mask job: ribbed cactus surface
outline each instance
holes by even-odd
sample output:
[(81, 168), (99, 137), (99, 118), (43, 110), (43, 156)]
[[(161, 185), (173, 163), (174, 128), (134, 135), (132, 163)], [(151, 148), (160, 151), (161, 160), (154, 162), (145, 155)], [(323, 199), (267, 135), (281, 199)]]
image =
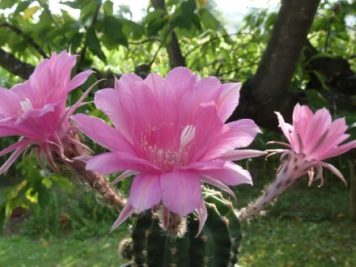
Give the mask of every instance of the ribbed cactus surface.
[[(194, 216), (190, 216), (187, 220), (186, 231), (182, 237), (174, 237), (161, 229), (158, 217), (149, 212), (139, 216), (133, 229), (131, 237), (132, 244), (123, 246), (122, 255), (130, 255), (130, 262), (122, 266), (157, 267), (232, 267), (237, 263), (238, 248), (241, 237), (241, 231), (239, 222), (231, 202), (223, 198), (221, 193), (211, 190), (205, 190), (205, 198), (208, 214), (208, 218), (202, 232), (197, 236), (199, 222)], [(127, 251), (128, 249), (133, 251)]]

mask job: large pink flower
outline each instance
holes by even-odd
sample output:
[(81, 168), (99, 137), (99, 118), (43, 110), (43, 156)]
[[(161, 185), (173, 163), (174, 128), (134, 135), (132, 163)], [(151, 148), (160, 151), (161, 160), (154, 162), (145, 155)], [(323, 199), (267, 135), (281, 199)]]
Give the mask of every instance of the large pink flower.
[(165, 79), (157, 74), (151, 74), (144, 80), (134, 74), (124, 75), (115, 83), (115, 89), (104, 89), (97, 92), (94, 100), (96, 107), (104, 112), (111, 120), (115, 128), (111, 127), (100, 119), (81, 114), (73, 116), (79, 128), (89, 137), (110, 151), (94, 157), (87, 162), (87, 169), (106, 174), (125, 171), (116, 181), (120, 180), (128, 176), (135, 175), (127, 204), (113, 227), (115, 228), (133, 213), (139, 213), (161, 203), (168, 210), (181, 216), (185, 216), (194, 211), (198, 212), (201, 228), (206, 220), (206, 211), (201, 192), (201, 185), (206, 182), (233, 194), (227, 185), (252, 184), (250, 173), (231, 161), (262, 155), (261, 151), (234, 149), (248, 146), (260, 130), (252, 120), (246, 119), (224, 124), (238, 104), (240, 85), (236, 83), (222, 84), (216, 77), (211, 77), (200, 79), (187, 68), (179, 67), (172, 70)]
[(63, 139), (67, 134), (69, 126), (69, 122), (68, 117), (73, 110), (67, 110), (66, 105), (67, 97), (70, 91), (84, 83), (92, 71), (88, 70), (77, 75), (71, 80), (71, 72), (76, 62), (76, 56), (70, 55), (65, 51), (59, 54), (54, 54), (48, 59), (43, 60), (35, 69), (29, 80), (17, 85), (10, 89), (0, 88), (0, 137), (11, 136), (21, 136), (20, 140), (16, 143), (0, 151), (0, 156), (15, 151), (0, 169), (0, 174), (4, 173), (27, 147), (32, 144), (37, 146), (48, 157), (50, 153), (50, 148), (57, 147), (61, 149)]
[[(239, 215), (240, 219), (247, 219), (257, 214), (268, 204), (275, 198), (282, 193), (299, 179), (307, 174), (309, 175), (309, 185), (315, 180), (320, 180), (323, 185), (323, 168), (327, 168), (343, 181), (346, 182), (340, 171), (331, 164), (324, 162), (324, 160), (340, 155), (356, 147), (356, 141), (354, 140), (347, 143), (342, 143), (350, 137), (346, 133), (347, 126), (343, 117), (332, 122), (331, 116), (328, 110), (324, 108), (318, 110), (314, 113), (306, 106), (302, 106), (298, 104), (294, 107), (293, 118), (293, 125), (286, 123), (280, 113), (276, 112), (279, 122), (280, 127), (289, 143), (271, 142), (284, 145), (287, 148), (270, 150), (272, 154), (281, 153), (282, 163), (277, 173), (276, 178), (266, 190), (263, 195), (248, 207), (242, 210)], [(317, 171), (315, 176), (315, 170)]]

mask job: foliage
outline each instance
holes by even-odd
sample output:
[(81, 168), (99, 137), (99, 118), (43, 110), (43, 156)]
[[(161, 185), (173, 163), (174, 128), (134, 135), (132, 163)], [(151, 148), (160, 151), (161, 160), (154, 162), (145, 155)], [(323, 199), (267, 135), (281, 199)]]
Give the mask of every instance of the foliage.
[[(149, 7), (141, 21), (132, 20), (128, 9), (124, 5), (114, 10), (114, 0), (88, 0), (62, 1), (66, 5), (79, 13), (78, 17), (63, 9), (55, 13), (49, 9), (48, 0), (1, 0), (0, 11), (12, 9), (10, 13), (0, 13), (0, 47), (23, 61), (34, 65), (54, 51), (68, 50), (79, 55), (78, 71), (93, 65), (100, 75), (107, 77), (133, 71), (139, 66), (148, 65), (152, 71), (168, 72), (169, 60), (164, 48), (172, 39), (172, 29), (176, 33), (188, 66), (202, 75), (217, 75), (223, 80), (236, 81), (247, 81), (254, 74), (271, 33), (277, 14), (266, 10), (255, 10), (245, 17), (240, 27), (231, 32), (226, 29), (223, 20), (211, 1), (179, 0), (166, 0), (168, 13)], [(69, 229), (61, 224), (61, 217), (70, 218), (69, 228), (73, 233), (73, 240), (69, 239), (66, 249), (56, 240), (54, 246), (59, 250), (56, 263), (66, 254), (76, 250), (75, 258), (86, 254), (74, 237), (85, 237), (108, 231), (100, 223), (116, 215), (95, 200), (92, 193), (80, 192), (81, 201), (69, 202), (78, 185), (73, 183), (70, 178), (51, 174), (45, 169), (39, 171), (33, 155), (29, 154), (23, 158), (21, 163), (4, 177), (0, 177), (0, 225), (10, 219), (15, 208), (20, 207), (29, 210), (23, 233), (27, 235), (48, 237), (59, 235)], [(289, 227), (285, 221), (277, 221), (276, 225), (282, 228), (272, 233), (264, 232), (265, 228), (273, 228), (272, 222), (264, 220), (259, 224), (244, 227), (251, 241), (246, 241), (243, 252), (242, 263), (248, 265), (252, 260), (259, 264), (264, 261), (274, 265), (276, 258), (265, 258), (271, 255), (276, 247), (284, 246), (276, 241), (290, 242), (289, 237), (297, 240), (284, 252), (277, 251), (282, 265), (298, 266), (297, 259), (301, 254), (292, 248), (294, 243), (313, 266), (319, 261), (328, 264), (351, 266), (352, 246), (346, 252), (337, 250), (346, 242), (350, 243), (351, 230), (339, 239), (326, 239), (327, 255), (322, 254), (314, 258), (314, 253), (320, 253), (320, 246), (308, 252), (302, 249), (315, 239), (323, 240), (323, 233), (337, 235), (338, 226), (323, 221), (319, 232), (315, 222), (329, 217), (331, 211), (305, 214), (297, 207), (309, 204), (304, 197), (293, 206), (287, 201), (280, 201), (276, 209), (272, 209), (271, 214), (283, 218), (293, 218)], [(355, 27), (347, 23), (349, 17), (355, 14), (355, 5), (348, 1), (325, 1), (321, 4), (308, 38), (316, 52), (311, 58), (303, 54), (293, 78), (292, 91), (303, 94), (313, 108), (325, 106), (332, 108), (335, 116), (346, 116), (349, 123), (355, 122), (355, 115), (347, 104), (343, 109), (335, 109), (328, 75), (309, 65), (313, 60), (323, 58), (347, 60), (352, 71), (356, 70), (355, 51)], [(88, 248), (89, 254), (96, 255), (97, 242), (110, 248), (110, 257), (100, 260), (108, 265), (114, 261), (117, 239), (109, 237), (108, 242), (101, 240), (91, 240), (96, 246)], [(340, 206), (344, 198), (339, 191), (335, 198), (325, 199), (321, 192), (313, 201), (323, 206), (328, 205), (333, 208), (332, 215), (339, 208), (331, 202), (335, 199)], [(24, 256), (34, 253), (32, 241), (8, 238), (0, 246), (8, 247), (18, 243), (24, 246)], [(0, 67), (0, 86), (10, 87), (21, 80)], [(3, 258), (1, 264), (16, 266), (12, 251), (0, 249), (11, 261)], [(272, 240), (264, 247), (259, 249), (256, 258), (249, 258), (261, 240)], [(275, 163), (260, 163), (259, 175), (274, 168)], [(344, 160), (336, 159), (338, 167), (347, 171)], [(63, 258), (63, 264), (75, 265), (73, 258)], [(265, 149), (261, 136), (256, 143), (257, 148)], [(78, 264), (86, 265), (92, 259), (83, 257)], [(240, 199), (249, 199), (253, 194), (242, 192)], [(306, 217), (312, 220), (301, 227), (299, 221)], [(98, 115), (90, 103), (86, 106), (91, 114)], [(301, 235), (288, 236), (288, 227)], [(0, 147), (6, 147), (9, 140), (1, 139)], [(69, 102), (74, 103), (79, 96), (79, 92)], [(304, 230), (311, 230), (309, 235), (302, 235)], [(99, 225), (93, 225), (90, 221), (94, 219)], [(43, 259), (46, 266), (50, 261)], [(310, 83), (315, 78), (318, 83)], [(94, 151), (100, 149), (94, 145)], [(29, 258), (29, 264), (34, 262)]]
[(22, 158), (22, 160), (16, 165), (17, 171), (6, 177), (9, 184), (0, 188), (0, 209), (3, 213), (3, 218), (1, 220), (8, 221), (12, 215), (13, 210), (18, 207), (26, 209), (32, 207), (44, 208), (51, 199), (51, 195), (50, 191), (59, 186), (65, 191), (71, 192), (75, 189), (69, 180), (59, 175), (50, 173), (45, 169), (42, 170), (38, 168), (37, 161), (33, 154), (31, 154)]
[[(350, 221), (346, 220), (348, 198), (343, 185), (334, 182), (330, 179), (326, 179), (326, 185), (321, 188), (313, 187), (307, 193), (304, 189), (307, 181), (302, 181), (276, 203), (266, 217), (241, 226), (244, 233), (241, 250), (239, 256), (239, 261), (242, 266), (291, 266), (295, 267), (304, 266), (335, 266), (351, 267), (356, 260), (355, 227)], [(0, 266), (54, 266), (58, 265), (67, 267), (74, 266), (116, 266), (127, 261), (120, 258), (118, 251), (119, 242), (128, 236), (127, 228), (123, 227), (109, 235), (106, 230), (101, 233), (99, 237), (95, 237), (78, 228), (74, 231), (64, 232), (57, 236), (42, 237), (38, 236), (30, 238), (26, 235), (0, 236)], [(267, 176), (256, 182), (255, 187), (238, 188), (238, 205), (243, 206), (258, 195), (262, 187), (271, 178)], [(92, 221), (92, 228), (102, 228), (103, 224)], [(106, 226), (112, 222), (110, 218)], [(17, 255), (21, 250), (21, 258)]]

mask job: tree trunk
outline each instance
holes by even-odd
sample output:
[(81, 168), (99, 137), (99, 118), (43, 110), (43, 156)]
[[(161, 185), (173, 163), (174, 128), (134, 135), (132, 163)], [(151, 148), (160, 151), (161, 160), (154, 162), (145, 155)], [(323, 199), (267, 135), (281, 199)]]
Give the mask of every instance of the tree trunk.
[[(176, 34), (174, 30), (172, 28), (171, 37), (168, 42), (166, 47), (169, 58), (169, 63), (171, 68), (173, 68), (179, 66), (186, 66), (185, 58), (182, 54), (178, 39)], [(152, 5), (157, 11), (157, 9), (161, 9), (167, 12), (166, 6), (165, 4), (165, 0), (151, 0)]]
[[(256, 73), (253, 78), (244, 84), (241, 93), (241, 102), (237, 111), (239, 117), (249, 117), (255, 119), (258, 124), (262, 126), (277, 126), (277, 121), (274, 114), (275, 109), (281, 112), (285, 115), (290, 116), (292, 108), (297, 100), (296, 96), (288, 91), (292, 77), (298, 62), (302, 49), (305, 44), (307, 36), (317, 10), (320, 0), (311, 0), (307, 1), (293, 0), (283, 0), (281, 6), (278, 16), (273, 29), (271, 38), (260, 62)], [(233, 118), (237, 117), (236, 110)]]

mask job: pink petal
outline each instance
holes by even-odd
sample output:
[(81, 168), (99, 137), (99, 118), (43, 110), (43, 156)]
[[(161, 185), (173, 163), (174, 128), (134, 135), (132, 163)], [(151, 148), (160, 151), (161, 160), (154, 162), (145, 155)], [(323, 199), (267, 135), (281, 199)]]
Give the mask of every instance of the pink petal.
[(72, 79), (69, 83), (68, 87), (68, 91), (70, 91), (82, 85), (94, 71), (90, 70), (86, 70), (78, 74), (74, 77)]
[(96, 171), (103, 174), (108, 174), (125, 170), (142, 171), (150, 171), (157, 172), (157, 167), (145, 160), (130, 154), (121, 152), (108, 152), (95, 156), (87, 162), (86, 169), (89, 170)]
[(218, 160), (201, 161), (195, 162), (188, 165), (189, 166), (182, 167), (182, 169), (189, 170), (206, 170), (222, 168), (225, 164), (225, 162), (224, 160), (216, 159)]
[(127, 140), (131, 141), (133, 129), (132, 131), (134, 121), (132, 119), (134, 112), (137, 112), (136, 108), (132, 106), (132, 97), (126, 92), (119, 92), (119, 90), (111, 89), (103, 89), (96, 92), (94, 99), (95, 104), (97, 108), (105, 113), (109, 117), (113, 124), (121, 133)]
[(115, 185), (121, 181), (127, 178), (128, 177), (133, 176), (137, 174), (138, 174), (138, 172), (129, 170), (123, 172), (111, 182), (111, 185)]
[(13, 154), (11, 154), (11, 155), (7, 160), (0, 168), (0, 175), (7, 172), (7, 171), (11, 166), (17, 159), (27, 147), (28, 146), (24, 144), (24, 145), (17, 147)]
[(244, 150), (232, 150), (225, 153), (220, 156), (219, 159), (231, 161), (236, 161), (245, 159), (250, 158), (262, 156), (267, 154), (268, 153), (264, 151), (254, 150), (250, 150), (246, 149)]
[[(5, 121), (2, 120), (0, 123), (0, 137), (9, 136), (24, 136), (29, 137), (33, 136), (33, 131), (27, 127), (22, 126), (24, 125), (19, 125), (11, 120)], [(37, 137), (38, 137), (38, 135), (34, 136)]]
[(94, 101), (94, 102), (97, 108), (105, 113), (110, 119), (114, 124), (116, 127), (120, 127), (120, 122), (119, 118), (121, 114), (117, 111), (120, 111), (116, 108), (119, 107), (120, 103), (117, 91), (113, 89), (109, 88), (105, 89), (98, 90), (95, 94)]
[(76, 55), (72, 55), (67, 52), (67, 51), (63, 50), (57, 57), (56, 54), (55, 54), (50, 57), (49, 60), (51, 62), (52, 66), (50, 66), (52, 72), (58, 75), (58, 78), (62, 78), (59, 80), (63, 80), (70, 77), (71, 69), (75, 66), (77, 57)]
[(341, 172), (335, 167), (333, 165), (323, 162), (322, 161), (321, 165), (326, 168), (330, 170), (333, 173), (345, 183), (346, 186), (347, 184), (347, 183)]
[(194, 174), (189, 172), (184, 172), (179, 171), (175, 172), (167, 173), (161, 175), (160, 179), (162, 194), (162, 202), (165, 207), (181, 216), (185, 216), (193, 211), (200, 206), (202, 201), (201, 188), (200, 180), (198, 176)]
[(221, 85), (221, 89), (222, 91), (217, 102), (218, 109), (218, 113), (221, 119), (221, 120), (225, 122), (232, 114), (236, 108), (239, 102), (241, 83), (227, 83)]
[(356, 140), (352, 140), (354, 141), (351, 141), (335, 148), (333, 149), (329, 152), (325, 154), (321, 157), (321, 160), (338, 156), (347, 152), (352, 149), (356, 148)]
[(303, 105), (303, 106), (296, 104), (296, 105), (293, 112), (293, 125), (294, 129), (293, 134), (293, 141), (292, 146), (298, 154), (300, 152), (303, 147), (303, 142), (301, 143), (299, 142), (299, 138), (303, 141), (303, 137), (305, 137), (310, 128), (314, 126), (310, 123), (313, 118), (313, 113), (310, 109), (309, 107)]
[(155, 92), (155, 95), (160, 98), (159, 101), (165, 101), (166, 99), (165, 95), (168, 93), (166, 87), (166, 82), (159, 74), (155, 73), (150, 73), (143, 82), (143, 84), (147, 86), (151, 91)]
[(110, 150), (119, 150), (125, 152), (132, 152), (132, 147), (124, 137), (115, 129), (106, 124), (104, 121), (98, 118), (82, 114), (77, 114), (71, 117), (77, 124), (81, 131), (82, 131), (90, 138), (102, 146)]
[(16, 115), (16, 114), (20, 107), (19, 102), (20, 102), (20, 98), (18, 97), (16, 93), (11, 90), (10, 90), (3, 88), (0, 87), (0, 119), (2, 114), (7, 116)]
[(206, 175), (204, 175), (202, 179), (203, 181), (212, 185), (229, 194), (234, 198), (236, 198), (235, 193), (226, 185), (220, 181), (216, 179)]
[(198, 110), (197, 115), (195, 122), (196, 129), (195, 138), (192, 145), (193, 146), (192, 150), (194, 153), (192, 161), (202, 161), (211, 160), (212, 158), (207, 157), (205, 154), (211, 150), (216, 148), (217, 144), (221, 144), (222, 133), (224, 125), (218, 116), (217, 109), (215, 104), (208, 104), (204, 105), (201, 105)]
[(46, 104), (43, 108), (39, 109), (32, 109), (28, 111), (23, 113), (21, 117), (18, 118), (18, 121), (25, 120), (29, 118), (33, 118), (37, 119), (44, 116), (49, 113), (55, 111), (56, 107), (59, 104), (51, 103), (50, 104)]
[(226, 162), (223, 168), (206, 170), (199, 171), (200, 176), (201, 175), (208, 176), (218, 180), (227, 185), (252, 184), (252, 179), (250, 173), (246, 170), (235, 164), (231, 162)]
[(117, 219), (112, 226), (110, 231), (112, 231), (119, 227), (122, 223), (130, 217), (134, 212), (134, 210), (130, 203), (127, 203), (123, 209), (120, 213), (119, 217)]
[(283, 133), (289, 142), (290, 143), (292, 143), (291, 136), (291, 134), (293, 130), (292, 124), (291, 126), (290, 124), (285, 122), (283, 117), (279, 112), (275, 112), (275, 113), (277, 116), (279, 122), (279, 126), (281, 129)]
[(118, 91), (123, 91), (127, 92), (131, 90), (131, 87), (135, 85), (136, 82), (141, 82), (143, 81), (142, 78), (135, 74), (124, 74), (119, 78), (121, 79), (116, 79), (115, 77), (115, 89), (120, 90)]
[(58, 131), (61, 126), (65, 127), (65, 123), (60, 124), (61, 120), (65, 113), (64, 106), (60, 103), (54, 103), (50, 104), (46, 104), (42, 109), (36, 109), (30, 110), (24, 113), (22, 117), (18, 117), (15, 126), (18, 131), (24, 132), (24, 136), (30, 139), (35, 139), (40, 140), (44, 142), (48, 141), (49, 136), (53, 136), (56, 131)]
[(158, 175), (148, 174), (138, 174), (134, 179), (133, 183), (132, 183), (130, 192), (129, 201), (137, 214), (147, 209), (149, 209), (161, 202), (161, 197), (160, 178)]
[(344, 118), (339, 118), (341, 119), (337, 119), (333, 122), (331, 124), (328, 129), (327, 135), (323, 140), (319, 140), (319, 141), (315, 146), (312, 153), (314, 157), (319, 159), (322, 160), (328, 158), (328, 154), (330, 154), (335, 148), (349, 137), (349, 135), (345, 134), (347, 127), (346, 122)]
[(208, 216), (208, 214), (204, 201), (201, 201), (200, 205), (199, 206), (196, 210), (198, 216), (199, 224), (198, 233), (196, 234), (196, 238), (200, 234), (204, 226)]
[(191, 97), (195, 102), (197, 106), (202, 103), (214, 102), (217, 104), (218, 100), (221, 90), (221, 84), (220, 80), (215, 77), (210, 77), (202, 78), (195, 83), (195, 89)]
[(210, 149), (204, 156), (204, 159), (218, 158), (225, 153), (239, 147), (245, 147), (251, 144), (255, 137), (260, 131), (258, 127), (252, 120), (246, 119), (236, 121), (232, 122), (225, 125), (225, 129), (224, 133), (219, 136), (212, 147)]
[(188, 68), (182, 67), (176, 67), (169, 72), (166, 77), (167, 88), (165, 89), (171, 91), (176, 97), (178, 101), (187, 91), (191, 91), (196, 81), (196, 77)]
[[(49, 58), (44, 60), (35, 68), (34, 73), (30, 76), (29, 81), (31, 87), (34, 93), (33, 97), (44, 97), (49, 99), (53, 99), (63, 95), (67, 93), (67, 87), (70, 80), (71, 71), (74, 66), (76, 62), (76, 56), (71, 55), (64, 51), (58, 55), (54, 54)], [(51, 88), (52, 93), (48, 94), (48, 88)]]
[(224, 137), (226, 142), (228, 141), (232, 143), (234, 148), (241, 147), (245, 147), (251, 144), (255, 138), (257, 134), (257, 133), (261, 133), (260, 129), (259, 128), (255, 123), (253, 120), (247, 119), (240, 119), (242, 120), (235, 121), (227, 124), (230, 128), (230, 130), (226, 133), (226, 137)]
[(4, 137), (18, 135), (18, 131), (15, 130), (15, 129), (7, 127), (2, 126), (0, 121), (0, 137)]
[(309, 123), (309, 125), (308, 129), (305, 133), (304, 132), (305, 136), (301, 136), (304, 145), (303, 152), (307, 155), (309, 154), (318, 142), (325, 132), (326, 131), (328, 130), (331, 125), (331, 116), (329, 112), (329, 111), (324, 108), (319, 110), (314, 114), (314, 115)]
[(26, 146), (31, 142), (27, 140), (19, 140), (19, 141), (11, 145), (0, 151), (0, 156), (2, 156), (9, 153), (18, 148), (24, 146)]

